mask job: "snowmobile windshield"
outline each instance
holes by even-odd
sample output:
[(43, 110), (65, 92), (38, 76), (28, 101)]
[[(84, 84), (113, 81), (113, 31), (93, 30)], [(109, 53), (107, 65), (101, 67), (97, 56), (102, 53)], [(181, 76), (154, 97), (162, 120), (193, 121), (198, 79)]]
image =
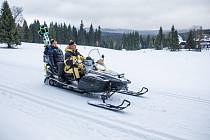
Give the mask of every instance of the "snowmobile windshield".
[(104, 63), (104, 55), (101, 55), (99, 49), (92, 49), (91, 51), (90, 49), (88, 56), (92, 58), (91, 59), (94, 61), (94, 65), (96, 69), (96, 70), (100, 70), (105, 71), (106, 69), (106, 67)]
[(95, 61), (100, 60), (98, 59), (102, 59), (102, 57), (99, 51), (99, 49), (94, 49), (90, 50), (90, 51), (88, 55), (90, 57)]

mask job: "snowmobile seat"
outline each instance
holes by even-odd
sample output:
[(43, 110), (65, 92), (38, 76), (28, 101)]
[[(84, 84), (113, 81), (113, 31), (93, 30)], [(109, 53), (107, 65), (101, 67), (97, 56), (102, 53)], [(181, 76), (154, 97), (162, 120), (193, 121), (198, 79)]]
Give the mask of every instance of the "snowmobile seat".
[(64, 77), (67, 78), (73, 78), (74, 80), (74, 76), (72, 72), (72, 74), (68, 73), (64, 73)]

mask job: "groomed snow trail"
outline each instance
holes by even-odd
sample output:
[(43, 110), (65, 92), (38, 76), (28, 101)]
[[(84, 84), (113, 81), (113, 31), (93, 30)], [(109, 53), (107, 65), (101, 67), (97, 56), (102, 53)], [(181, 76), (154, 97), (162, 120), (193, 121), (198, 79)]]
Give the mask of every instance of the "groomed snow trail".
[[(186, 84), (179, 89), (171, 88), (174, 81), (169, 81), (164, 83), (165, 73), (161, 73), (163, 80), (159, 79), (159, 83), (153, 82), (158, 80), (155, 78), (151, 83), (152, 77), (150, 71), (151, 68), (155, 69), (156, 62), (153, 67), (151, 60), (158, 57), (154, 55), (155, 51), (126, 52), (133, 56), (132, 60), (147, 58), (148, 60), (141, 63), (137, 67), (141, 68), (142, 64), (150, 63), (149, 67), (145, 66), (144, 74), (137, 74), (128, 68), (124, 68), (124, 64), (118, 64), (116, 58), (120, 58), (126, 64), (127, 58), (123, 55), (125, 52), (101, 49), (105, 56), (105, 60), (109, 66), (117, 70), (124, 71), (134, 83), (139, 83), (146, 84), (150, 90), (148, 94), (142, 97), (134, 97), (118, 94), (114, 95), (111, 100), (117, 103), (126, 98), (132, 102), (131, 106), (124, 111), (119, 113), (106, 110), (87, 105), (87, 100), (99, 100), (99, 99), (77, 94), (76, 93), (43, 84), (44, 74), (42, 60), (42, 49), (41, 45), (24, 43), (21, 48), (12, 50), (0, 49), (0, 113), (0, 139), (5, 140), (35, 140), (39, 139), (52, 140), (83, 139), (90, 140), (99, 139), (103, 140), (118, 139), (127, 140), (131, 139), (166, 140), (175, 139), (179, 140), (186, 139), (202, 139), (207, 140), (210, 136), (210, 125), (206, 122), (210, 122), (210, 96), (206, 81), (210, 79), (210, 74), (206, 73), (204, 81), (201, 81), (203, 74), (193, 78), (198, 80), (198, 88), (192, 87), (191, 94), (188, 93), (187, 85), (197, 81), (191, 81), (193, 77), (184, 77), (190, 79), (190, 82), (182, 81), (177, 85)], [(209, 52), (200, 53), (191, 55), (187, 53), (179, 52), (184, 54), (179, 56), (183, 58), (188, 56), (183, 63), (190, 63), (194, 61), (188, 58), (198, 56), (198, 62), (203, 60), (199, 72), (203, 71), (202, 66), (206, 68), (207, 72), (210, 68), (205, 61), (210, 56)], [(168, 58), (169, 52), (157, 52), (161, 54), (160, 59), (160, 65), (167, 62), (161, 60)], [(85, 54), (91, 47), (81, 47), (78, 48)], [(188, 70), (188, 66), (181, 65), (182, 69)], [(169, 78), (177, 80), (178, 74)], [(179, 58), (178, 60), (170, 59), (174, 62), (180, 63)], [(139, 87), (133, 86), (134, 90)], [(167, 85), (162, 87), (161, 83)]]

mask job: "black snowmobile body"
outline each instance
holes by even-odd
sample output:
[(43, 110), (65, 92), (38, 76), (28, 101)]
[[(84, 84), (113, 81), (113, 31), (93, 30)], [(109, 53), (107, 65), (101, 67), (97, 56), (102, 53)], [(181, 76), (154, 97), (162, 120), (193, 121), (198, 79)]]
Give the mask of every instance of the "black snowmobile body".
[[(122, 110), (130, 106), (130, 102), (127, 100), (123, 100), (123, 102), (119, 105), (107, 104), (105, 101), (111, 97), (114, 93), (118, 93), (130, 95), (135, 96), (139, 96), (144, 94), (149, 91), (148, 90), (147, 88), (143, 87), (139, 92), (129, 91), (128, 88), (128, 84), (131, 84), (130, 80), (126, 79), (123, 74), (119, 74), (115, 72), (106, 70), (106, 69), (101, 70), (97, 68), (93, 59), (88, 59), (83, 62), (83, 63), (85, 67), (85, 75), (81, 77), (80, 81), (76, 81), (72, 75), (65, 74), (65, 80), (62, 82), (59, 81), (57, 75), (56, 77), (57, 70), (51, 68), (50, 63), (48, 64), (47, 62), (45, 83), (54, 86), (67, 89), (73, 91), (81, 93), (93, 94), (94, 93), (99, 95), (103, 101), (104, 102), (100, 103), (92, 101), (88, 101), (88, 104), (99, 107), (111, 110), (116, 111)], [(104, 57), (101, 58), (104, 59)]]
[(78, 91), (86, 93), (104, 93), (120, 91), (121, 89), (126, 88), (128, 83), (130, 83), (130, 81), (124, 78), (120, 77), (120, 75), (113, 75), (108, 73), (104, 71), (100, 71), (92, 70), (88, 71), (84, 76), (83, 75), (79, 81), (76, 81), (73, 76), (74, 75), (65, 75), (65, 80), (62, 82), (59, 81), (57, 76), (56, 73), (57, 70), (52, 69), (49, 64), (47, 66), (45, 82), (46, 83), (47, 83), (54, 86), (58, 86), (59, 87), (68, 89), (68, 88), (72, 89), (72, 86), (77, 88), (76, 91)]

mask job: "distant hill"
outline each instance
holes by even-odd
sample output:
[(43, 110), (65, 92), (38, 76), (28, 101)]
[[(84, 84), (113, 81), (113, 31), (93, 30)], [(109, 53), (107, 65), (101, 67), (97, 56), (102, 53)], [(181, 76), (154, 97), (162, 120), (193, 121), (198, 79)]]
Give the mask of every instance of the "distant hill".
[[(134, 31), (136, 31), (136, 30), (126, 29), (114, 29), (108, 28), (104, 28), (103, 27), (102, 32), (107, 33), (116, 33), (120, 34), (127, 33)], [(156, 35), (158, 32), (158, 30), (137, 30), (142, 36), (143, 35), (149, 35), (147, 34), (152, 35)]]
[[(102, 31), (104, 34), (109, 34), (107, 33), (115, 34), (120, 35), (118, 34), (128, 33), (133, 31), (135, 30), (127, 29), (115, 29), (107, 28), (103, 28)], [(159, 30), (137, 30), (139, 33), (140, 34), (144, 36), (146, 35), (150, 35), (152, 36), (157, 35)], [(177, 31), (180, 33), (184, 33), (189, 32), (189, 29), (182, 29)], [(170, 30), (164, 30), (165, 34), (167, 32), (170, 32)]]
[[(120, 39), (122, 37), (123, 33), (128, 33), (133, 31), (137, 31), (136, 30), (126, 29), (119, 29), (121, 28), (117, 29), (107, 28), (103, 28), (102, 31), (102, 36), (103, 38), (107, 38)], [(159, 30), (137, 30), (141, 36), (142, 34), (144, 38), (145, 37), (148, 35), (153, 36), (157, 35)], [(188, 34), (190, 30), (191, 29), (180, 29), (179, 28), (178, 33), (185, 41), (187, 38)], [(203, 30), (205, 34), (210, 34), (210, 29), (205, 29)], [(166, 33), (170, 32), (170, 30), (165, 30), (162, 32)]]

